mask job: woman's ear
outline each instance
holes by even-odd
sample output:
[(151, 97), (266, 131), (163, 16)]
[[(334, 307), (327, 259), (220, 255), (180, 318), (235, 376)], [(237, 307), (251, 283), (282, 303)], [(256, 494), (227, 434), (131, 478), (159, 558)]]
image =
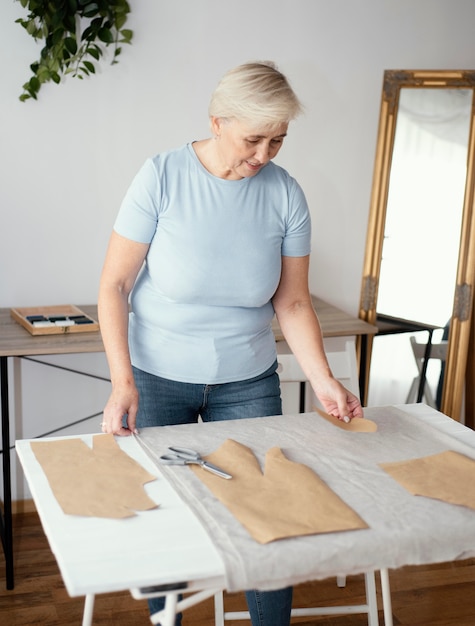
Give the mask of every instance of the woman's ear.
[(214, 116), (210, 116), (210, 123), (211, 131), (215, 139), (216, 139), (220, 136), (221, 132), (222, 119), (218, 117)]

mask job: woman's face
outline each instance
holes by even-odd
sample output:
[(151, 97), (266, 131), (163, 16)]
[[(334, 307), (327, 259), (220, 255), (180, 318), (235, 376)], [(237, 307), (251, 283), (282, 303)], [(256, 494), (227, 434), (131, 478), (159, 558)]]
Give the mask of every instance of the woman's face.
[(253, 126), (235, 119), (225, 120), (218, 118), (212, 118), (211, 126), (216, 138), (215, 144), (218, 156), (218, 167), (223, 169), (220, 177), (234, 180), (256, 175), (262, 167), (277, 155), (282, 145), (287, 132), (288, 124), (287, 122), (271, 126)]

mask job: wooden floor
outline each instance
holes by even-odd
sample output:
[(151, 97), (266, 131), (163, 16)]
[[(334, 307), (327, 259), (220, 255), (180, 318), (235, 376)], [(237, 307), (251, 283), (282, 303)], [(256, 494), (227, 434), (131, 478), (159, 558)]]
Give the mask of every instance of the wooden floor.
[[(4, 560), (0, 555), (0, 626), (31, 625), (72, 626), (81, 624), (83, 605), (82, 598), (72, 599), (67, 595), (54, 558), (49, 548), (36, 513), (24, 513), (14, 515), (15, 589), (6, 592)], [(475, 626), (475, 558), (456, 563), (424, 567), (407, 567), (390, 573), (394, 626)], [(137, 626), (150, 625), (146, 602), (133, 600), (128, 592), (97, 596), (95, 605), (94, 625)], [(359, 576), (348, 578), (346, 588), (338, 588), (334, 579), (321, 582), (301, 585), (294, 590), (294, 606), (309, 606), (364, 602), (364, 578)], [(345, 616), (294, 618), (292, 623), (310, 626), (367, 626), (366, 615)], [(213, 602), (208, 601), (185, 612), (184, 626), (213, 626)], [(224, 597), (226, 610), (244, 610), (242, 593)], [(249, 621), (226, 621), (231, 626), (245, 626)], [(382, 609), (379, 623), (383, 624)], [(377, 604), (381, 608), (380, 596)]]

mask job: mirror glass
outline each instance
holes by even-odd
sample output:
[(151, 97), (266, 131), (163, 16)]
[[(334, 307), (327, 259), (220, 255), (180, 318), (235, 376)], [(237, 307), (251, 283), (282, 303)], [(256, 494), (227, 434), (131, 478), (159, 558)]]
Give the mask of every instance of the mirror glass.
[(377, 313), (444, 327), (452, 314), (465, 186), (468, 143), (471, 113), (472, 91), (466, 89), (402, 88), (400, 94), (390, 175), (377, 304)]
[[(473, 287), (475, 281), (474, 156), (475, 144), (474, 113), (475, 71), (398, 71), (386, 70), (384, 76), (360, 305), (360, 318), (378, 327), (379, 335), (360, 339), (360, 388), (364, 404), (379, 405), (418, 401), (428, 402), (421, 385), (415, 400), (413, 383), (419, 377), (421, 364), (428, 365), (428, 382), (436, 386), (431, 391), (438, 408), (448, 415), (460, 419), (463, 402), (465, 376), (472, 319)], [(443, 360), (418, 360), (410, 336), (420, 343), (446, 341)]]

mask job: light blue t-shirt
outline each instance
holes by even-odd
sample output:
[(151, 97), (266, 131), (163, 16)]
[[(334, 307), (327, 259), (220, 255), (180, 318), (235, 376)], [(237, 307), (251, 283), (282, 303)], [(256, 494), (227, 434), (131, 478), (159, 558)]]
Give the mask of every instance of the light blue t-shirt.
[(299, 185), (285, 170), (270, 162), (256, 176), (237, 180), (226, 180), (213, 176), (202, 166), (190, 143), (180, 148), (148, 159), (135, 177), (122, 203), (114, 228), (117, 233), (131, 240), (150, 244), (146, 261), (132, 292), (129, 326), (129, 340), (132, 362), (137, 368), (162, 377), (183, 382), (212, 384), (242, 380), (259, 375), (271, 366), (276, 357), (275, 342), (271, 327), (274, 312), (271, 300), (279, 283), (282, 256), (304, 256), (310, 253), (310, 217), (305, 197)]

